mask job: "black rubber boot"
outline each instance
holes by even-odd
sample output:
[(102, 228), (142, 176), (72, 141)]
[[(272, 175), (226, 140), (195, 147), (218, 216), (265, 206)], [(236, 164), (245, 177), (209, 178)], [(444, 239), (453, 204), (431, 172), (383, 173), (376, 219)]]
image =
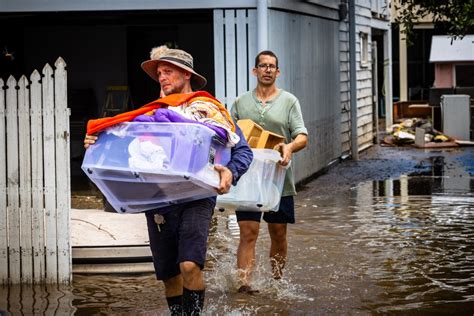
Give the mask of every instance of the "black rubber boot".
[(190, 316), (194, 316), (201, 315), (203, 308), (204, 304), (205, 290), (190, 290), (183, 287), (183, 315)]
[(172, 316), (181, 316), (183, 313), (183, 295), (179, 295), (179, 296), (168, 297), (166, 298), (170, 312)]

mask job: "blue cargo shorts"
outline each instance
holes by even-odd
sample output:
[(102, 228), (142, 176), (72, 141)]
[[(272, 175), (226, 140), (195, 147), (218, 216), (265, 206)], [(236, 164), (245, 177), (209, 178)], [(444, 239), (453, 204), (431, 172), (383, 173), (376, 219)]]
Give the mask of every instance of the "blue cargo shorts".
[[(211, 197), (203, 199), (181, 204), (174, 205), (146, 212), (146, 216), (151, 249), (156, 276), (158, 280), (166, 280), (180, 274), (179, 263), (186, 261), (193, 261), (203, 269), (206, 257), (208, 234), (211, 220), (216, 202), (216, 197)], [(154, 214), (160, 214), (164, 217), (165, 223), (160, 225), (160, 231), (154, 219)]]
[(263, 219), (268, 223), (295, 223), (294, 196), (286, 196), (281, 198), (279, 208), (277, 212), (266, 212), (244, 211), (236, 211), (237, 221), (253, 221), (260, 222), (263, 214)]

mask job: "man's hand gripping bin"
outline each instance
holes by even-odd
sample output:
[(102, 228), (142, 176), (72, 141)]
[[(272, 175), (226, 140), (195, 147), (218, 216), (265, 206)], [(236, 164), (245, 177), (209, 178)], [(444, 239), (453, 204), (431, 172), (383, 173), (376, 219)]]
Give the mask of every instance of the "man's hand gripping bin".
[(232, 186), (229, 193), (217, 196), (217, 207), (221, 209), (236, 209), (248, 211), (278, 211), (284, 183), (287, 167), (282, 166), (278, 163), (281, 159), (280, 153), (271, 149), (252, 149), (254, 158), (247, 172), (241, 177), (236, 186)]
[(134, 213), (217, 195), (214, 188), (218, 187), (220, 180), (218, 172), (213, 169), (215, 164), (226, 165), (230, 159), (230, 151), (211, 129), (200, 124), (186, 123), (138, 123), (130, 122), (117, 125), (106, 130), (100, 134), (97, 142), (87, 150), (82, 165), (82, 169), (97, 186), (118, 213)]

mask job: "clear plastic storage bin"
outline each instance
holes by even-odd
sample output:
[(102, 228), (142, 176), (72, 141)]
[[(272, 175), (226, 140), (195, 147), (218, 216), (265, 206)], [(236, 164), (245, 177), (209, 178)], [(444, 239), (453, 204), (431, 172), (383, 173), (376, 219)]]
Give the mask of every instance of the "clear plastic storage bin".
[(217, 196), (217, 207), (225, 209), (241, 209), (247, 211), (278, 211), (280, 201), (286, 172), (286, 168), (277, 163), (281, 160), (280, 152), (270, 149), (252, 149), (254, 157), (249, 169), (239, 180), (236, 186), (232, 186), (229, 193)]
[(145, 123), (132, 122), (122, 123), (107, 129), (99, 135), (98, 141), (87, 149), (82, 165), (82, 169), (97, 186), (117, 212), (124, 213), (130, 213), (139, 212), (216, 195), (214, 188), (219, 186), (220, 179), (218, 172), (214, 170), (214, 164), (226, 165), (230, 158), (230, 151), (211, 129), (199, 124), (187, 123)]

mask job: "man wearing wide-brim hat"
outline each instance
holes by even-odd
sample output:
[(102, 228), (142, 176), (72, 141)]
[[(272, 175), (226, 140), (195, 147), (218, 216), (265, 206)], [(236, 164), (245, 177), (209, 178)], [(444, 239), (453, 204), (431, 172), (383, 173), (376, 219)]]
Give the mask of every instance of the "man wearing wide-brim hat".
[[(157, 230), (157, 226), (153, 219), (153, 212), (147, 212), (147, 220), (157, 279), (163, 280), (168, 304), (171, 312), (178, 314), (182, 303), (184, 315), (194, 315), (200, 312), (203, 306), (205, 285), (201, 270), (203, 268), (207, 246), (207, 237), (216, 197), (196, 201), (170, 208), (172, 212), (164, 214), (166, 223), (160, 227), (161, 232)], [(168, 95), (175, 93), (187, 93), (192, 92), (192, 88), (199, 89), (203, 88), (208, 81), (194, 70), (193, 59), (189, 53), (178, 49), (169, 49), (165, 45), (152, 50), (150, 55), (151, 59), (142, 63), (141, 67), (148, 75), (160, 84), (162, 93)], [(236, 170), (232, 164), (236, 162), (247, 161), (250, 165), (251, 157), (251, 152), (240, 132), (241, 142), (237, 144), (232, 152), (231, 166), (223, 167), (217, 167), (221, 177), (221, 184), (224, 179), (220, 193), (228, 192), (231, 183), (235, 181), (232, 169)], [(166, 228), (168, 221), (170, 225)]]
[[(193, 57), (188, 53), (182, 50), (176, 49), (170, 49), (165, 46), (160, 46), (152, 50), (150, 55), (151, 59), (146, 61), (141, 64), (142, 69), (152, 78), (156, 81), (159, 82), (164, 93), (163, 84), (159, 77), (157, 72), (159, 64), (177, 67), (179, 70), (184, 71), (186, 75), (190, 75), (190, 83), (194, 89), (198, 90), (204, 87), (207, 83), (206, 78), (196, 72), (193, 67)], [(165, 95), (170, 94), (169, 90)], [(191, 90), (185, 92), (191, 92)], [(178, 93), (176, 92), (170, 92), (173, 93)], [(164, 80), (166, 84), (166, 80)]]
[[(147, 224), (156, 277), (164, 282), (166, 299), (172, 315), (200, 315), (204, 304), (204, 295), (205, 285), (202, 272), (204, 266), (207, 248), (207, 240), (210, 224), (216, 201), (216, 196), (208, 198), (177, 204), (146, 212)], [(161, 46), (151, 50), (150, 59), (142, 63), (143, 70), (152, 78), (160, 84), (163, 97), (143, 107), (149, 107), (153, 103), (159, 104), (159, 110), (164, 104), (171, 108), (182, 108), (187, 109), (193, 106), (193, 102), (202, 104), (208, 102), (210, 106), (217, 106), (219, 117), (224, 120), (228, 117), (228, 122), (237, 136), (237, 143), (232, 143), (231, 156), (230, 162), (225, 166), (214, 165), (220, 176), (220, 186), (216, 188), (217, 194), (223, 194), (229, 191), (231, 184), (235, 185), (240, 177), (246, 172), (252, 160), (253, 155), (238, 126), (232, 122), (230, 115), (222, 104), (209, 94), (203, 91), (193, 92), (193, 87), (200, 90), (208, 81), (194, 70), (193, 59), (189, 53), (178, 49), (170, 49), (165, 46)], [(83, 144), (87, 148), (96, 141), (97, 136), (87, 134)], [(101, 120), (95, 126), (104, 126)], [(113, 117), (113, 123), (117, 123), (117, 118)], [(144, 112), (139, 109), (131, 112), (141, 111), (142, 116)], [(175, 100), (187, 100), (182, 103)], [(125, 117), (130, 118), (130, 114)]]

